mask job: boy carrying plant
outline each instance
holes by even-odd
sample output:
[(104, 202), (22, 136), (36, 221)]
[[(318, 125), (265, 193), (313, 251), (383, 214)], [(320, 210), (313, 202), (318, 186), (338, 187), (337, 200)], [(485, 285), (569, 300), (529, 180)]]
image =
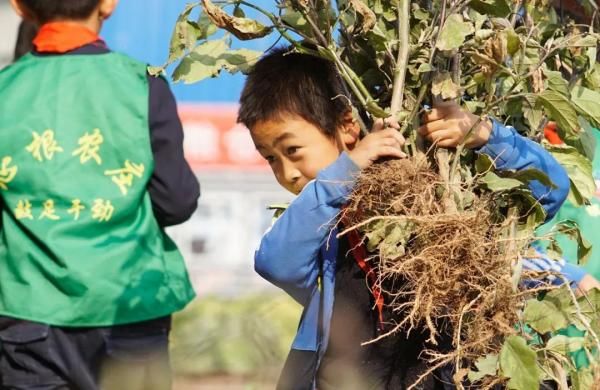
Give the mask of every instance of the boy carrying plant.
[[(255, 269), (264, 278), (284, 290), (305, 308), (278, 386), (279, 389), (402, 389), (414, 382), (426, 368), (419, 358), (428, 335), (414, 331), (409, 335), (402, 332), (362, 346), (385, 331), (386, 311), (371, 292), (366, 279), (364, 261), (353, 255), (357, 243), (349, 243), (346, 237), (336, 238), (336, 219), (344, 206), (360, 171), (382, 158), (402, 158), (403, 138), (395, 128), (386, 128), (378, 121), (371, 132), (362, 139), (342, 83), (333, 65), (322, 59), (295, 53), (285, 48), (271, 51), (254, 66), (247, 79), (240, 101), (239, 121), (248, 127), (257, 150), (268, 161), (279, 184), (298, 196), (264, 236), (255, 256)], [(465, 144), (476, 152), (489, 155), (501, 170), (539, 169), (549, 176), (556, 188), (549, 188), (536, 181), (530, 184), (531, 191), (551, 217), (566, 198), (569, 188), (569, 180), (563, 168), (540, 146), (518, 135), (515, 130), (492, 120), (483, 120)], [(456, 147), (479, 118), (454, 103), (442, 103), (426, 115), (420, 133), (430, 141), (447, 148)], [(452, 368), (440, 371), (423, 386), (428, 389), (452, 388)]]

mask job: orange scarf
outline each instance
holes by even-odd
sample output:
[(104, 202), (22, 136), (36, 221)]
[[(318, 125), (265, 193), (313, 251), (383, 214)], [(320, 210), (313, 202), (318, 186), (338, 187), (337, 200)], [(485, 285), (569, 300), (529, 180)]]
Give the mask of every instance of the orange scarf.
[(86, 27), (79, 24), (66, 22), (51, 22), (42, 25), (33, 41), (36, 51), (41, 52), (64, 53), (100, 40), (100, 36)]

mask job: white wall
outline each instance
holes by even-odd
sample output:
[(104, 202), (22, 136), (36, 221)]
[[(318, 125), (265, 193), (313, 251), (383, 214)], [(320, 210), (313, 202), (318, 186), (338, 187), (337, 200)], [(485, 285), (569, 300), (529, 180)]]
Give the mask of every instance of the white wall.
[(290, 202), (292, 195), (281, 189), (276, 183), (270, 172), (260, 173), (241, 173), (214, 172), (198, 174), (202, 189), (202, 194), (197, 211), (188, 222), (168, 230), (169, 235), (174, 239), (185, 257), (192, 280), (198, 294), (239, 295), (272, 287), (255, 273), (253, 267), (254, 252), (258, 245), (263, 234), (272, 222), (273, 211), (267, 210), (268, 205)]
[(20, 20), (14, 12), (11, 7), (8, 0), (0, 0), (0, 68), (9, 63), (12, 59), (14, 50), (14, 46), (17, 35), (17, 30)]

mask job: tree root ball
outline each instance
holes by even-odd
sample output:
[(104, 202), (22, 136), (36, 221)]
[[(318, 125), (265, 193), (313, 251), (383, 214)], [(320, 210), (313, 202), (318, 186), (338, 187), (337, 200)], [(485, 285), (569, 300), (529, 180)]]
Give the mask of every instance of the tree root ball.
[[(463, 188), (457, 190), (472, 197), (469, 207), (463, 210), (447, 212), (447, 203), (453, 196), (439, 174), (426, 163), (413, 158), (387, 161), (375, 164), (361, 174), (341, 219), (341, 236), (352, 230), (359, 230), (371, 256), (367, 259), (377, 271), (377, 287), (383, 292), (386, 308), (394, 315), (386, 319), (387, 332), (381, 338), (398, 331), (428, 330), (430, 348), (426, 353), (432, 367), (451, 362), (459, 365), (458, 370), (459, 376), (465, 376), (465, 370), (460, 371), (460, 366), (469, 367), (477, 359), (491, 353), (498, 353), (506, 336), (516, 333), (517, 311), (523, 301), (520, 293), (512, 287), (512, 263), (518, 257), (519, 245), (508, 235), (509, 223), (496, 215), (494, 202), (490, 198)], [(443, 337), (452, 339), (452, 351), (441, 351), (435, 347)]]

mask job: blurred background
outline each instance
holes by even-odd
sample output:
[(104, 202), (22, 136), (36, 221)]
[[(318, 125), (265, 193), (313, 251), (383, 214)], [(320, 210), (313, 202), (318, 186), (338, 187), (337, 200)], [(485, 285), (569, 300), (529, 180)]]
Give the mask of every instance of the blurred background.
[[(247, 130), (236, 123), (237, 102), (243, 83), (243, 76), (225, 75), (194, 85), (173, 85), (185, 131), (185, 154), (201, 182), (202, 194), (197, 212), (188, 222), (169, 230), (185, 257), (198, 298), (175, 317), (172, 338), (172, 359), (176, 375), (175, 389), (272, 389), (295, 332), (300, 315), (300, 307), (279, 290), (271, 286), (253, 272), (253, 253), (263, 233), (271, 223), (272, 211), (267, 210), (267, 205), (291, 201), (291, 196), (277, 185), (268, 166), (255, 150)], [(153, 65), (160, 65), (166, 60), (171, 31), (187, 0), (121, 0), (116, 12), (106, 24), (101, 35), (111, 48)], [(0, 69), (11, 62), (20, 19), (13, 13), (8, 0), (0, 0)], [(266, 50), (273, 42), (253, 43), (256, 50)]]

